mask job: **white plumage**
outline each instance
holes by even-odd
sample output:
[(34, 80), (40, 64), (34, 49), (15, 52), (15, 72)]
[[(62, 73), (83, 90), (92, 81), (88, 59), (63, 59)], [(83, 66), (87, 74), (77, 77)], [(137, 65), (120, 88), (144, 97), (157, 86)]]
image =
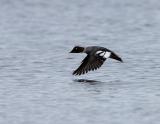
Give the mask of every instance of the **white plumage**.
[(98, 55), (106, 59), (110, 57), (111, 53), (112, 52), (103, 51), (99, 50), (101, 51), (97, 51), (96, 54), (100, 54)]
[(105, 52), (104, 56), (103, 57), (107, 59), (108, 58), (110, 57), (111, 53), (112, 52)]

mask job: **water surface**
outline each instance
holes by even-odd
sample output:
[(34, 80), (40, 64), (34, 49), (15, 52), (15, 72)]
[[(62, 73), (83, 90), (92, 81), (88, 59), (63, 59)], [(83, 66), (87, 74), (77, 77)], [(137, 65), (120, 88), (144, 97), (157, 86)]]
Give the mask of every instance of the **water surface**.
[[(22, 0), (2, 0), (0, 3), (0, 91), (0, 123), (5, 124), (97, 124), (159, 124), (160, 120), (160, 56), (159, 52), (160, 46), (160, 5), (159, 0), (136, 0), (132, 1), (128, 0), (94, 0), (90, 1), (83, 0), (79, 1), (55, 0)], [(78, 67), (85, 54), (81, 54), (77, 55), (68, 53), (74, 45), (83, 45), (87, 46), (92, 45), (104, 46), (114, 51), (123, 58), (124, 63), (122, 64), (113, 60), (109, 60), (98, 70), (79, 77), (72, 76), (72, 71)]]

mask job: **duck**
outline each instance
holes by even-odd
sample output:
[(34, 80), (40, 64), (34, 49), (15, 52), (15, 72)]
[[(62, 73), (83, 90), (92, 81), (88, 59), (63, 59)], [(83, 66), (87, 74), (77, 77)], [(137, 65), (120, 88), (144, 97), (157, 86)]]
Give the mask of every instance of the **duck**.
[(105, 60), (109, 58), (114, 59), (120, 62), (123, 62), (123, 60), (114, 52), (104, 47), (98, 46), (92, 46), (84, 47), (80, 46), (76, 46), (69, 52), (72, 53), (86, 53), (87, 55), (82, 61), (79, 67), (75, 70), (74, 70), (72, 74), (75, 75), (82, 75), (88, 73), (89, 71), (93, 71), (96, 70), (102, 66), (105, 61)]

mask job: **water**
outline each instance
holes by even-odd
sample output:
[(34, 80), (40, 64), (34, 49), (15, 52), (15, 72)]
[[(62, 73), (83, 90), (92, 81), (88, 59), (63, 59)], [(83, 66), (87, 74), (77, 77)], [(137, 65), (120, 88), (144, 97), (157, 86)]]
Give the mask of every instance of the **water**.
[[(83, 0), (79, 1), (55, 0), (22, 0), (1, 0), (0, 3), (0, 91), (0, 123), (3, 124), (91, 124), (159, 124), (160, 120), (160, 56), (159, 52), (160, 44), (160, 5), (159, 0), (99, 0), (101, 1), (94, 0), (90, 1)], [(114, 51), (122, 57), (125, 62), (122, 64), (110, 59), (98, 70), (79, 77), (72, 76), (72, 71), (78, 67), (85, 54), (69, 54), (68, 52), (72, 49), (74, 45), (86, 45), (84, 46), (95, 45), (104, 46)]]

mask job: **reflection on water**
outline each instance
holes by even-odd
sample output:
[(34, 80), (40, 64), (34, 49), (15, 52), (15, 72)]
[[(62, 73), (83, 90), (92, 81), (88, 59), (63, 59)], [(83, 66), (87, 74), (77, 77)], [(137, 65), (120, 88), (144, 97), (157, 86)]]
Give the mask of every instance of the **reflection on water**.
[[(160, 44), (159, 40), (160, 22), (159, 14), (160, 8), (159, 0), (152, 0), (148, 1), (144, 0), (99, 0), (101, 1), (93, 0), (92, 1), (86, 0), (73, 1), (61, 0), (35, 0), (1, 0), (0, 3), (0, 84), (0, 124), (79, 124), (159, 124), (160, 120), (160, 82), (160, 78), (159, 74), (160, 70), (160, 61), (159, 52)], [(101, 68), (93, 72), (91, 72), (79, 77), (73, 77), (72, 72), (80, 63), (86, 55), (84, 54), (71, 54), (67, 53), (76, 45), (84, 46), (93, 45), (103, 46), (113, 50), (122, 57), (125, 63), (121, 64), (109, 59), (105, 62)]]
[(75, 82), (78, 82), (87, 83), (91, 85), (94, 85), (98, 83), (102, 83), (99, 81), (95, 80), (83, 79), (74, 79)]

